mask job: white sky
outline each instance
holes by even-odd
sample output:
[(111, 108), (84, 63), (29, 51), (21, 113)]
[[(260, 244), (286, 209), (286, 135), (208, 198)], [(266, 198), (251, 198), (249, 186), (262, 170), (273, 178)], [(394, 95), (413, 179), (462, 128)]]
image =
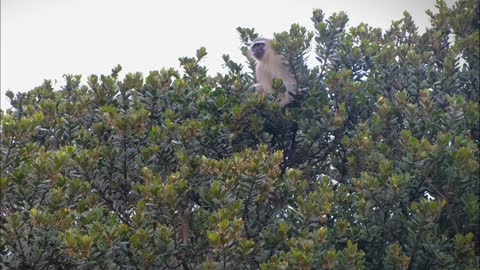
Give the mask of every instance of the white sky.
[[(422, 33), (429, 24), (428, 16), (423, 12), (428, 9), (434, 10), (435, 0), (274, 0), (270, 1), (252, 0), (231, 1), (223, 0), (177, 0), (173, 1), (137, 0), (1, 0), (1, 108), (4, 110), (10, 106), (4, 94), (6, 90), (19, 91), (27, 91), (43, 83), (43, 79), (57, 80), (54, 88), (59, 89), (64, 83), (63, 74), (81, 74), (84, 82), (89, 74), (109, 74), (115, 65), (121, 64), (123, 68), (121, 74), (140, 71), (146, 75), (149, 71), (169, 67), (179, 68), (178, 57), (194, 56), (197, 49), (202, 46), (206, 47), (208, 54), (204, 63), (208, 68), (211, 75), (222, 71), (222, 54), (230, 54), (234, 61), (245, 62), (239, 50), (240, 42), (236, 27), (254, 27), (259, 34), (266, 37), (272, 37), (274, 32), (287, 31), (292, 23), (299, 23), (313, 31), (310, 19), (313, 8), (321, 8), (329, 16), (334, 12), (345, 11), (350, 18), (349, 27), (364, 22), (384, 30), (389, 27), (391, 21), (400, 19), (404, 10), (409, 12)], [(448, 0), (447, 3), (452, 4), (455, 0)]]

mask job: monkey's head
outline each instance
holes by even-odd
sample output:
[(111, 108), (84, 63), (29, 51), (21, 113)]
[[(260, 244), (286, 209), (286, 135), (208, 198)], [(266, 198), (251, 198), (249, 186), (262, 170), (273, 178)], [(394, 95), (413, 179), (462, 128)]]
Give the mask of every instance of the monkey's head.
[(269, 49), (269, 44), (271, 40), (264, 38), (258, 38), (254, 40), (250, 48), (251, 53), (254, 58), (258, 61), (264, 60), (265, 56), (265, 55)]

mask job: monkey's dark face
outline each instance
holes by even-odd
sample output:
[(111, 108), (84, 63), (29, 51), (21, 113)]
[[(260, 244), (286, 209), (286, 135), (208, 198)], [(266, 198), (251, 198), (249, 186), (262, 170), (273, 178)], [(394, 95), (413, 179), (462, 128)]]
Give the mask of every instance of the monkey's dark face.
[(258, 60), (261, 60), (265, 53), (266, 49), (265, 46), (267, 45), (263, 42), (257, 42), (253, 44), (251, 48), (253, 56)]

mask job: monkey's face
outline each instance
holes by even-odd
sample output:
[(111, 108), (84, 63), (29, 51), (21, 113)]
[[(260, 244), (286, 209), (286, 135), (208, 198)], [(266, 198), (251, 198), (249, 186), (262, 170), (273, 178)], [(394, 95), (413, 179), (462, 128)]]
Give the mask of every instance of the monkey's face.
[(257, 42), (256, 42), (252, 45), (251, 50), (253, 55), (257, 60), (261, 60), (264, 55), (266, 50), (266, 46), (265, 42), (261, 41)]

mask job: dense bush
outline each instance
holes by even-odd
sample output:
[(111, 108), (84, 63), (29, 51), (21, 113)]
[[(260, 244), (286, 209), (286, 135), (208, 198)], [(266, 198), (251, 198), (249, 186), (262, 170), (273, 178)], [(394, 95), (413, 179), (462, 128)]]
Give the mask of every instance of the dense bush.
[[(91, 75), (83, 86), (80, 76), (65, 75), (66, 84), (59, 90), (54, 90), (49, 80), (27, 93), (8, 93), (13, 109), (1, 113), (1, 267), (17, 269), (404, 269), (478, 269), (479, 265), (479, 11), (478, 0), (461, 0), (451, 8), (438, 0), (436, 12), (427, 11), (433, 25), (421, 35), (407, 12), (386, 31), (364, 24), (346, 29), (348, 18), (344, 13), (333, 14), (327, 18), (321, 10), (313, 11), (314, 34), (299, 25), (292, 25), (289, 31), (275, 34), (274, 49), (283, 55), (302, 89), (294, 103), (282, 109), (275, 100), (285, 89), (280, 81), (274, 81), (275, 94), (271, 96), (254, 96), (252, 88), (254, 77), (251, 60), (244, 66), (224, 56), (226, 72), (210, 77), (200, 60), (207, 54), (205, 48), (199, 49), (195, 57), (179, 58), (183, 70), (165, 69), (150, 72), (145, 78), (140, 73), (126, 74), (124, 79), (119, 79), (120, 66), (115, 67), (110, 75)], [(245, 55), (247, 46), (257, 35), (253, 29), (239, 28)], [(314, 50), (319, 67), (309, 68), (305, 63), (309, 50)]]

